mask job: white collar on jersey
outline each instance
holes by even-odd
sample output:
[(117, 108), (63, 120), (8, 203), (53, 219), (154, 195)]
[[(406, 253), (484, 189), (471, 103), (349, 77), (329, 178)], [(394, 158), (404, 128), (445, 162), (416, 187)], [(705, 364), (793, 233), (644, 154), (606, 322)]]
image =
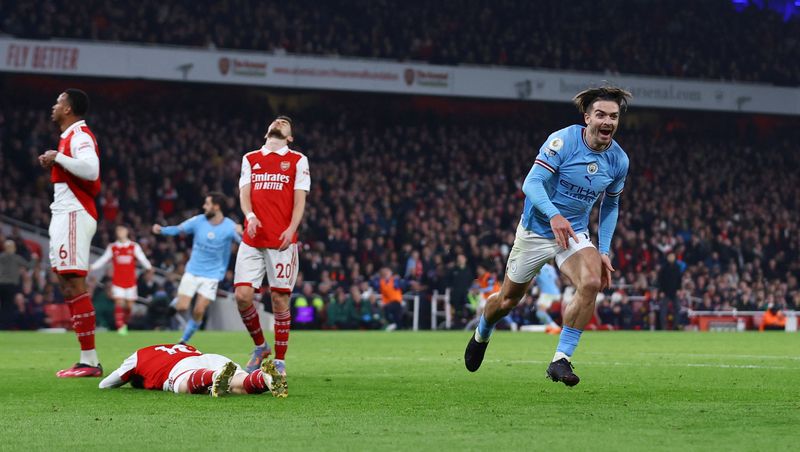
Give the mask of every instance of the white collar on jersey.
[(262, 145), (261, 151), (262, 155), (266, 155), (272, 152), (277, 153), (277, 154), (282, 156), (287, 154), (289, 150), (288, 145), (284, 146), (281, 148), (275, 151), (271, 151), (267, 149), (266, 145)]
[(60, 136), (61, 138), (65, 138), (76, 128), (81, 127), (86, 125), (84, 120), (79, 120), (68, 127)]

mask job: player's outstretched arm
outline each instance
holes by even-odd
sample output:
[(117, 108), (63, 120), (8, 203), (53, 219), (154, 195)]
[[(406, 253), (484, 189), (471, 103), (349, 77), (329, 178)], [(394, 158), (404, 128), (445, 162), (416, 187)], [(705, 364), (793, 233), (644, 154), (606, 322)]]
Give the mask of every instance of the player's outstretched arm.
[(182, 233), (189, 234), (194, 234), (197, 222), (203, 215), (198, 215), (189, 219), (176, 226), (163, 226), (156, 224), (154, 224), (152, 229), (154, 234), (161, 234), (167, 236), (176, 236)]
[(100, 382), (99, 387), (101, 389), (109, 389), (121, 387), (128, 382), (132, 373), (136, 366), (138, 359), (137, 353), (133, 353), (115, 370)]
[(90, 266), (90, 271), (94, 271), (106, 265), (110, 261), (113, 256), (113, 253), (111, 249), (111, 245), (108, 245), (101, 257)]
[(144, 253), (140, 245), (137, 242), (134, 247), (134, 254), (136, 258), (143, 267), (147, 270), (152, 269), (152, 265)]
[(117, 369), (101, 381), (99, 385), (99, 389), (111, 389), (120, 387), (128, 383), (122, 379), (118, 369)]

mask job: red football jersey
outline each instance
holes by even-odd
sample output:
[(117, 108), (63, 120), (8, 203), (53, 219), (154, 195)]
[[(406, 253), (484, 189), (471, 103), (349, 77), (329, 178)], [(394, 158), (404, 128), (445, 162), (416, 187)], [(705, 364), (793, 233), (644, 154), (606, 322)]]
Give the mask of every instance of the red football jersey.
[(170, 372), (176, 364), (185, 358), (203, 355), (192, 346), (180, 344), (160, 344), (139, 349), (122, 363), (118, 370), (121, 380), (128, 382), (136, 378), (141, 379), (143, 389), (151, 389), (162, 390)]
[[(99, 176), (93, 181), (84, 180), (76, 176), (65, 170), (60, 165), (53, 165), (51, 171), (51, 183), (66, 183), (80, 203), (85, 209), (96, 221), (98, 214), (95, 202), (95, 197), (100, 193), (101, 181)], [(60, 139), (58, 148), (58, 152), (65, 154), (68, 157), (72, 157), (71, 140), (78, 131), (89, 135), (94, 145), (95, 151), (99, 157), (99, 149), (94, 135), (88, 127), (82, 121), (74, 127), (66, 137)]]
[(112, 261), (113, 265), (113, 270), (112, 285), (122, 288), (131, 288), (136, 286), (136, 262), (137, 260), (147, 269), (153, 268), (139, 245), (132, 241), (121, 242), (117, 241), (108, 246), (103, 254), (96, 262), (92, 264), (91, 269), (94, 270), (105, 265), (108, 261)]
[(129, 288), (136, 285), (136, 262), (134, 254), (135, 245), (132, 241), (125, 244), (121, 244), (117, 242), (111, 245), (113, 256), (113, 271), (112, 284), (118, 287)]
[[(245, 233), (242, 241), (255, 248), (279, 248), (281, 242), (278, 237), (290, 226), (294, 204), (294, 191), (298, 189), (309, 191), (310, 187), (310, 176), (307, 158), (302, 154), (285, 147), (277, 151), (270, 151), (264, 147), (245, 155), (243, 159), (240, 188), (250, 183), (252, 210), (261, 223), (254, 238)], [(297, 232), (291, 242), (297, 242)], [(245, 221), (245, 230), (248, 222)]]

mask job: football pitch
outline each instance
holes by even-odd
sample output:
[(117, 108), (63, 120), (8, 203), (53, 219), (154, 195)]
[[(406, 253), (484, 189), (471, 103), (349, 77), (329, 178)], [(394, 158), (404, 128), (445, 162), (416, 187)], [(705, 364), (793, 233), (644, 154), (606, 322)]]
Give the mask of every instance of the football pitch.
[[(500, 450), (797, 450), (800, 446), (800, 335), (781, 333), (711, 333), (587, 332), (573, 359), (582, 383), (571, 389), (543, 378), (558, 337), (532, 333), (495, 332), (482, 368), (472, 375), (464, 369), (463, 352), (469, 332), (292, 332), (288, 356), (289, 396), (286, 400), (265, 395), (216, 398), (129, 389), (97, 390), (98, 379), (56, 380), (54, 371), (71, 365), (77, 357), (77, 341), (72, 334), (0, 333), (0, 450), (47, 450), (69, 448), (92, 450)], [(134, 332), (125, 338), (112, 333), (97, 334), (98, 350), (107, 374), (138, 347), (177, 340), (178, 332)], [(224, 354), (243, 365), (252, 346), (246, 333), (197, 332), (194, 345), (203, 352)]]

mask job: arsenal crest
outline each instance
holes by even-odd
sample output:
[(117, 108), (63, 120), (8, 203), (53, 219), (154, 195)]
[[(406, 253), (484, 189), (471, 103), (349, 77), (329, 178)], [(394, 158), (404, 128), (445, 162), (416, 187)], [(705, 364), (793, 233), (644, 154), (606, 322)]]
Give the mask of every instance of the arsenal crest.
[(286, 161), (282, 161), (280, 164), (280, 166), (281, 170), (285, 172), (286, 171), (290, 168), (290, 162)]
[(230, 67), (230, 60), (227, 58), (222, 57), (224, 58), (220, 58), (218, 64), (219, 70), (222, 75), (227, 75), (228, 72)]
[(415, 76), (414, 70), (410, 68), (409, 68), (404, 71), (404, 78), (407, 85), (409, 86), (413, 84)]

